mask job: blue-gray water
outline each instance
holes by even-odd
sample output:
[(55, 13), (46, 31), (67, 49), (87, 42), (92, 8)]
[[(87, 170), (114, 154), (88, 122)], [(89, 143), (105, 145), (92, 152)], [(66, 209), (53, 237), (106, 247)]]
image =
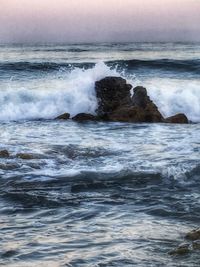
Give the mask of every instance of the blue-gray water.
[[(34, 45), (24, 46), (16, 45), (0, 47), (0, 150), (7, 149), (11, 155), (8, 159), (0, 157), (0, 266), (71, 266), (75, 267), (116, 266), (180, 266), (200, 266), (200, 257), (198, 252), (180, 257), (169, 256), (168, 252), (183, 242), (184, 233), (200, 225), (200, 68), (200, 44), (136, 44)], [(56, 121), (51, 119), (64, 112), (70, 112), (73, 116), (79, 112), (89, 112), (94, 113), (97, 105), (94, 89), (94, 81), (109, 75), (121, 75), (134, 85), (146, 85), (149, 94), (165, 116), (184, 111), (194, 123), (189, 125), (106, 123), (87, 123), (81, 124), (70, 121)], [(15, 154), (24, 152), (32, 154), (33, 158), (29, 160), (18, 159)]]

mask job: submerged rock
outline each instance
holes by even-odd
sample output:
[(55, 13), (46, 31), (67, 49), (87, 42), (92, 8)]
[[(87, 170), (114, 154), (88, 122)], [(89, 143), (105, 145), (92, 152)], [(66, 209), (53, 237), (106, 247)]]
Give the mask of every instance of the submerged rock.
[(190, 244), (189, 244), (185, 243), (187, 244), (182, 244), (177, 248), (169, 252), (169, 255), (176, 256), (183, 255), (187, 254), (191, 252), (190, 248)]
[(5, 164), (1, 164), (0, 162), (0, 169), (3, 170), (11, 170), (19, 168), (20, 166), (21, 165), (13, 163)]
[(1, 150), (0, 153), (0, 158), (8, 158), (10, 155), (8, 151), (6, 150)]
[(165, 121), (167, 123), (171, 123), (184, 124), (188, 124), (189, 122), (189, 121), (186, 115), (182, 113), (178, 113), (180, 114), (177, 114), (173, 116), (166, 118)]
[(192, 244), (193, 249), (196, 250), (200, 250), (200, 240), (196, 240), (198, 241), (194, 241)]
[(69, 113), (65, 113), (63, 114), (62, 114), (55, 118), (55, 119), (60, 120), (68, 120), (70, 118), (70, 114)]
[(200, 240), (200, 228), (198, 229), (192, 230), (192, 231), (186, 234), (185, 238), (192, 241), (199, 240)]
[(2, 259), (3, 258), (9, 258), (14, 256), (18, 253), (17, 252), (16, 250), (9, 250), (4, 252), (1, 254)]
[(98, 119), (99, 118), (91, 114), (84, 113), (80, 113), (78, 114), (71, 119), (78, 122), (91, 121), (97, 121)]
[(17, 157), (24, 160), (31, 160), (35, 158), (34, 155), (26, 153), (19, 153), (15, 156)]

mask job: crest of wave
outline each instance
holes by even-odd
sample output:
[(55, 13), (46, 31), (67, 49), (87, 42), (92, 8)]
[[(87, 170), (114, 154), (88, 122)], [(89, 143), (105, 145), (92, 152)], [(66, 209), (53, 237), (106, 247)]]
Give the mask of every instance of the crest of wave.
[(36, 119), (41, 118), (49, 119), (61, 114), (61, 113), (68, 112), (73, 116), (81, 112), (94, 113), (97, 106), (97, 104), (94, 86), (95, 81), (110, 75), (119, 75), (116, 70), (112, 70), (102, 62), (96, 64), (93, 68), (85, 70), (84, 69), (76, 68), (67, 73), (61, 74), (59, 73), (36, 80), (27, 80), (25, 84), (21, 82), (10, 81), (8, 88), (4, 88), (0, 93), (0, 120)]

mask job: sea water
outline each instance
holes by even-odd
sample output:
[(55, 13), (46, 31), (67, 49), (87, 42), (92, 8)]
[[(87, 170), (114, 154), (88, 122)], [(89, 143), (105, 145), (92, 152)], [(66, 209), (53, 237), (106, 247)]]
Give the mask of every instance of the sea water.
[[(200, 44), (166, 43), (134, 43), (120, 44), (92, 44), (0, 45), (0, 150), (7, 149), (10, 154), (10, 158), (0, 158), (0, 266), (71, 266), (75, 267), (116, 266), (200, 266), (200, 257), (198, 251), (182, 257), (169, 257), (168, 252), (182, 243), (186, 232), (200, 225), (200, 59)], [(182, 112), (194, 123), (187, 125), (153, 124), (141, 124), (102, 122), (77, 123), (72, 121), (58, 121), (52, 119), (67, 111), (73, 116), (80, 112), (95, 113), (97, 105), (94, 82), (106, 76), (121, 76), (134, 86), (142, 85), (146, 87), (149, 95), (165, 117)], [(17, 153), (27, 153), (33, 156), (28, 160), (17, 157)]]

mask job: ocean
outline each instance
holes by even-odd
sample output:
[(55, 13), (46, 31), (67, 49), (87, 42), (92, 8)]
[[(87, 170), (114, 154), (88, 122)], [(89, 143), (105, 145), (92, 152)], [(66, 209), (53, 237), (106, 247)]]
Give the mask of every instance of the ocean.
[[(0, 150), (8, 150), (10, 157), (0, 159), (0, 266), (29, 267), (36, 266), (63, 267), (125, 267), (134, 266), (143, 267), (178, 266), (185, 267), (200, 266), (199, 250), (183, 256), (172, 256), (167, 253), (183, 243), (185, 233), (199, 226), (200, 218), (200, 43), (102, 43), (100, 44), (66, 44), (0, 45)], [(95, 114), (97, 103), (94, 87), (94, 82), (108, 76), (121, 76), (134, 86), (141, 85), (146, 87), (149, 95), (165, 117), (181, 112), (186, 114), (192, 123), (187, 125), (107, 122), (96, 122), (78, 123), (72, 120), (64, 121), (53, 120), (57, 116), (67, 111), (73, 116), (81, 112)], [(18, 152), (32, 154), (30, 160), (17, 157)]]

